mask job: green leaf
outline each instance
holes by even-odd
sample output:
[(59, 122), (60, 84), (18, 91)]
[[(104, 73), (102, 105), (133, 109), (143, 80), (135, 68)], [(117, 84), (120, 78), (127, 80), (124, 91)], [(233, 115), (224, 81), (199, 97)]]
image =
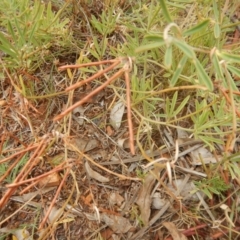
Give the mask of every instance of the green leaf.
[(171, 118), (170, 109), (170, 101), (168, 96), (166, 99), (166, 103), (165, 107), (166, 111), (166, 114), (168, 118)]
[(186, 42), (179, 40), (175, 38), (173, 38), (173, 44), (174, 44), (187, 56), (192, 59), (195, 58), (195, 54), (191, 46), (189, 46)]
[(21, 47), (22, 47), (26, 44), (25, 33), (24, 29), (19, 25), (19, 23), (15, 17), (14, 19), (15, 25), (17, 29), (17, 31), (20, 37), (18, 39)]
[(231, 65), (227, 65), (228, 70), (232, 73), (238, 77), (240, 77), (240, 69), (235, 67)]
[(221, 32), (220, 25), (217, 23), (215, 23), (214, 26), (214, 34), (215, 38), (219, 38), (221, 34)]
[(5, 53), (12, 57), (13, 59), (17, 59), (18, 55), (17, 51), (16, 50), (10, 42), (8, 42), (8, 41), (0, 31), (0, 50), (1, 50)]
[(10, 34), (13, 39), (17, 39), (17, 36), (16, 36), (11, 23), (12, 22), (8, 21), (8, 30)]
[(105, 53), (106, 49), (108, 45), (108, 38), (104, 37), (104, 40), (103, 38), (101, 42), (102, 46), (101, 57), (102, 58)]
[(17, 53), (13, 51), (13, 49), (7, 47), (2, 45), (2, 47), (0, 44), (0, 50), (1, 50), (5, 53), (12, 57), (13, 58), (15, 58), (17, 55)]
[(170, 108), (170, 112), (169, 112), (171, 117), (173, 117), (174, 113), (173, 115), (176, 104), (178, 96), (178, 91), (176, 91), (173, 96)]
[(169, 69), (171, 68), (172, 62), (172, 45), (169, 45), (171, 46), (167, 47), (164, 57), (164, 65)]
[(98, 59), (99, 61), (100, 59), (100, 54), (101, 52), (99, 44), (97, 40), (97, 37), (93, 37), (93, 39), (94, 47), (96, 51), (92, 51), (91, 52), (93, 55), (93, 52), (96, 52), (94, 57)]
[(237, 176), (239, 179), (240, 175), (240, 170), (239, 165), (235, 162), (231, 165), (233, 165), (233, 168), (235, 172), (238, 176)]
[(154, 42), (159, 41), (163, 41), (163, 39), (162, 35), (157, 35), (159, 34), (154, 35), (150, 34), (152, 35), (145, 35), (145, 37), (144, 38), (150, 41), (156, 41)]
[(178, 107), (174, 112), (175, 117), (184, 107), (188, 102), (190, 97), (191, 96), (187, 96), (181, 103)]
[(170, 85), (173, 86), (175, 86), (184, 67), (188, 58), (186, 55), (184, 55), (179, 62), (176, 70), (175, 70), (173, 75), (170, 81)]
[(229, 62), (240, 63), (240, 55), (225, 53), (227, 52), (222, 52), (217, 54), (223, 59)]
[(97, 29), (99, 33), (103, 35), (104, 33), (104, 31), (101, 24), (99, 22), (94, 15), (92, 15), (92, 19), (91, 22), (93, 26), (93, 27)]
[(216, 54), (214, 53), (212, 57), (212, 60), (216, 74), (216, 78), (218, 79), (222, 79), (224, 78), (223, 75), (222, 68), (219, 62), (219, 60)]
[(229, 166), (228, 169), (230, 173), (232, 179), (236, 179), (237, 177), (235, 173), (235, 172), (232, 167)]
[(213, 90), (213, 84), (211, 80), (201, 64), (198, 59), (195, 59), (194, 62), (194, 64), (197, 70), (199, 78), (199, 82), (204, 85), (211, 91)]
[(159, 0), (160, 5), (162, 9), (163, 14), (167, 22), (169, 23), (173, 22), (168, 10), (166, 4), (165, 0)]
[(199, 32), (205, 28), (208, 24), (209, 23), (209, 19), (208, 19), (204, 20), (204, 21), (189, 29), (185, 31), (184, 30), (183, 36), (187, 36), (192, 35), (195, 33)]
[(144, 51), (150, 50), (161, 47), (161, 46), (165, 45), (165, 41), (164, 40), (160, 40), (160, 41), (152, 43), (147, 44), (139, 47), (135, 49), (135, 52), (138, 53)]
[(210, 198), (208, 199), (212, 199), (212, 195), (208, 189), (206, 188), (202, 188), (204, 189), (201, 189), (203, 193), (204, 193)]
[(225, 68), (224, 71), (225, 75), (227, 78), (227, 80), (223, 79), (225, 80), (224, 82), (225, 86), (223, 86), (227, 88), (231, 87), (234, 91), (238, 91), (239, 90), (237, 86), (236, 87), (236, 82), (235, 82), (227, 68)]

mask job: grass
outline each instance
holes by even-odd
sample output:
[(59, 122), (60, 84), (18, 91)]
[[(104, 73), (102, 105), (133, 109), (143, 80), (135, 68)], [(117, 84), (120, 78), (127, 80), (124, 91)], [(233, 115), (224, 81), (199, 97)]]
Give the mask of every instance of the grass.
[[(164, 215), (165, 222), (174, 222), (189, 239), (203, 239), (207, 237), (237, 239), (239, 232), (238, 208), (239, 182), (239, 107), (240, 47), (236, 29), (240, 23), (232, 17), (239, 12), (239, 4), (228, 1), (156, 1), (117, 1), (54, 1), (44, 2), (25, 0), (4, 0), (0, 2), (1, 98), (1, 143), (0, 167), (1, 197), (0, 206), (3, 213), (0, 218), (0, 227), (3, 235), (14, 233), (16, 229), (26, 229), (33, 239), (48, 239), (61, 236), (75, 237), (78, 227), (81, 239), (95, 239), (92, 233), (103, 238), (102, 224), (98, 217), (105, 213), (119, 213), (119, 209), (109, 207), (108, 196), (114, 188), (121, 194), (127, 186), (133, 196), (134, 181), (144, 181), (148, 174), (153, 174), (159, 185), (155, 190), (163, 189), (164, 198), (169, 200), (176, 212)], [(130, 87), (121, 76), (90, 98), (89, 93), (100, 87), (118, 72), (124, 72), (121, 64), (73, 91), (64, 91), (79, 82), (107, 68), (102, 64), (88, 66), (91, 62), (114, 61), (131, 56)], [(167, 232), (159, 219), (148, 225), (143, 225), (139, 208), (133, 201), (126, 211), (120, 213), (132, 223), (137, 222), (134, 233), (124, 233), (126, 239), (141, 238), (142, 229), (147, 228), (149, 239), (157, 236), (153, 229), (159, 227), (166, 236)], [(182, 174), (176, 167), (187, 169), (188, 183), (195, 183), (195, 191), (207, 194), (207, 198), (187, 202), (183, 199), (179, 202), (171, 189), (166, 184), (170, 182), (174, 186), (174, 180), (182, 178)], [(120, 118), (121, 128), (111, 126), (109, 119), (112, 108), (119, 99), (129, 108)], [(206, 162), (206, 157), (201, 151), (198, 156), (201, 164), (194, 166), (191, 150), (181, 157), (181, 153), (200, 143), (204, 149), (209, 151), (213, 163)], [(86, 169), (85, 161), (90, 162), (92, 169), (110, 180), (110, 188), (93, 177)], [(74, 110), (62, 115), (62, 119), (53, 120), (81, 99), (87, 101)], [(161, 158), (151, 169), (142, 168), (147, 161), (151, 161)], [(16, 201), (12, 197), (31, 193), (36, 195)], [(81, 70), (63, 66), (71, 64), (82, 64)], [(43, 203), (42, 212), (35, 218), (33, 213)], [(87, 151), (89, 145), (93, 144), (91, 139), (96, 139), (99, 143)], [(128, 142), (132, 130), (134, 137), (134, 145)], [(219, 205), (227, 205), (229, 210), (220, 210)], [(21, 213), (27, 219), (22, 228)], [(205, 224), (215, 225), (219, 221), (215, 231)], [(40, 192), (46, 187), (54, 187), (45, 193)], [(81, 148), (75, 147), (78, 142), (86, 147)], [(138, 166), (133, 165), (134, 158), (138, 159)], [(179, 209), (184, 212), (182, 216), (176, 214)], [(151, 210), (150, 219), (154, 219), (154, 211)], [(111, 158), (120, 163), (112, 165)], [(196, 230), (201, 225), (207, 236), (201, 230)], [(188, 142), (192, 142), (189, 146), (179, 141)], [(51, 180), (42, 182), (49, 175)], [(111, 228), (105, 227), (104, 234)], [(11, 224), (8, 218), (12, 213)], [(135, 150), (136, 156), (130, 156)], [(196, 205), (201, 202), (201, 209)], [(89, 214), (90, 221), (84, 214)], [(108, 161), (106, 168), (103, 163)]]

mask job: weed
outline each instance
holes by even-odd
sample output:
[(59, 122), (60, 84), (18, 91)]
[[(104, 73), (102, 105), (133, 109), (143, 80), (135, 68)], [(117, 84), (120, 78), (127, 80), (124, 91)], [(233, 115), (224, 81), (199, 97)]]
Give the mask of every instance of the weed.
[(65, 10), (67, 6), (66, 3), (63, 7), (57, 14), (52, 11), (51, 1), (46, 5), (38, 1), (22, 0), (24, 1), (10, 1), (4, 0), (0, 2), (1, 26), (3, 26), (3, 30), (0, 34), (0, 48), (4, 53), (4, 61), (8, 68), (15, 69), (28, 69), (28, 71), (32, 71), (41, 65), (44, 61), (48, 61), (50, 47), (56, 46), (60, 47), (64, 46), (69, 37), (69, 33), (67, 27), (69, 20), (67, 19), (60, 21), (60, 13)]
[(198, 190), (202, 191), (205, 195), (206, 194), (211, 200), (213, 196), (213, 194), (218, 195), (220, 195), (230, 188), (219, 176), (215, 176), (217, 177), (213, 177), (210, 179), (205, 179), (201, 181), (195, 182), (195, 184)]

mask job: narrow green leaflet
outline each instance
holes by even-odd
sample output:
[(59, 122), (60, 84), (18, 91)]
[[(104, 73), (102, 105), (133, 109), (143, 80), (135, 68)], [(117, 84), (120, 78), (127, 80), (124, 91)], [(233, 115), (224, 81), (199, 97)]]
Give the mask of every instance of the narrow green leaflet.
[(154, 34), (150, 34), (152, 35), (145, 35), (144, 38), (150, 41), (163, 41), (163, 39), (162, 35)]
[(102, 25), (98, 22), (97, 18), (93, 15), (92, 14), (92, 18), (91, 22), (93, 26), (97, 29), (99, 33), (103, 35), (104, 34), (104, 30), (102, 29)]
[(215, 38), (219, 38), (221, 34), (221, 32), (220, 25), (217, 23), (215, 23), (214, 28), (214, 34)]
[(173, 22), (168, 10), (166, 4), (165, 0), (159, 0), (160, 5), (162, 9), (163, 14), (168, 23), (172, 23)]
[(20, 46), (24, 46), (27, 42), (26, 41), (26, 27), (24, 28), (23, 29), (21, 25), (20, 27), (18, 20), (17, 22), (17, 18), (14, 18), (15, 27), (17, 28), (17, 31), (19, 35), (18, 41), (19, 41)]
[(216, 73), (216, 77), (217, 79), (221, 79), (221, 81), (224, 77), (223, 76), (222, 68), (219, 62), (219, 60), (215, 52), (212, 57), (212, 61), (214, 68), (214, 69)]
[(173, 40), (173, 44), (174, 44), (188, 57), (192, 59), (196, 58), (195, 57), (195, 53), (190, 45), (189, 46), (186, 42), (176, 39), (175, 37)]
[(171, 68), (172, 62), (172, 45), (169, 45), (171, 46), (167, 47), (164, 57), (164, 65), (169, 69)]
[(165, 45), (165, 41), (164, 40), (160, 40), (160, 41), (147, 44), (139, 47), (135, 49), (135, 52), (138, 53), (144, 51), (150, 50), (161, 47), (161, 46)]
[(190, 97), (191, 96), (187, 96), (181, 103), (178, 107), (174, 112), (175, 117), (184, 107), (188, 102)]
[(240, 69), (235, 67), (231, 65), (227, 65), (228, 70), (232, 73), (238, 77), (240, 77)]
[(16, 57), (18, 55), (16, 49), (14, 47), (2, 33), (0, 31), (0, 49), (5, 53), (11, 56), (12, 57)]
[(183, 36), (189, 36), (194, 34), (195, 33), (199, 32), (205, 28), (206, 28), (206, 27), (209, 23), (209, 19), (208, 19), (204, 20), (204, 21), (189, 29), (185, 31), (184, 30)]
[(183, 56), (179, 62), (176, 70), (175, 70), (173, 75), (170, 81), (170, 85), (173, 86), (175, 86), (183, 69), (185, 65), (188, 58), (186, 55), (183, 55)]
[(8, 21), (8, 31), (13, 39), (17, 39), (17, 37), (13, 29), (13, 27), (10, 21)]
[(173, 96), (170, 108), (170, 112), (169, 113), (171, 116), (172, 118), (174, 114), (174, 110), (177, 102), (178, 95), (178, 91), (176, 91)]
[(204, 85), (211, 91), (213, 90), (213, 85), (212, 80), (211, 80), (201, 64), (198, 59), (195, 59), (194, 62), (196, 68), (198, 73), (199, 78), (199, 82)]
[(217, 3), (215, 0), (211, 1), (213, 2), (214, 18), (215, 18), (214, 31), (214, 36), (217, 40), (219, 38), (221, 34), (221, 30), (219, 22), (219, 12), (218, 8)]
[(225, 80), (224, 82), (227, 88), (231, 87), (233, 90), (238, 91), (238, 87), (237, 87), (235, 82), (230, 73), (228, 70), (229, 69), (224, 69), (224, 72), (227, 79), (223, 79)]
[(240, 63), (240, 55), (225, 53), (227, 52), (222, 52), (217, 54), (223, 59), (227, 61), (236, 63)]

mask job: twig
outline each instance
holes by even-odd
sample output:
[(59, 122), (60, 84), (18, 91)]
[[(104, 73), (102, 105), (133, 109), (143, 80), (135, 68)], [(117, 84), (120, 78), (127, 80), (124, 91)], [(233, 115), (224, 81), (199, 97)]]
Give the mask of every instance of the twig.
[(122, 75), (124, 71), (125, 70), (121, 69), (117, 72), (110, 78), (104, 83), (93, 91), (86, 96), (81, 100), (77, 102), (64, 111), (53, 119), (53, 121), (57, 121), (59, 120), (72, 111), (72, 110), (88, 101), (88, 99), (95, 95), (103, 89), (108, 85), (114, 80), (118, 77)]
[(41, 230), (46, 222), (50, 213), (51, 212), (54, 205), (58, 196), (59, 195), (63, 185), (65, 182), (67, 177), (68, 177), (70, 170), (71, 169), (67, 169), (67, 170), (61, 182), (53, 199), (49, 207), (47, 212), (46, 213), (44, 218), (40, 224), (38, 229)]

